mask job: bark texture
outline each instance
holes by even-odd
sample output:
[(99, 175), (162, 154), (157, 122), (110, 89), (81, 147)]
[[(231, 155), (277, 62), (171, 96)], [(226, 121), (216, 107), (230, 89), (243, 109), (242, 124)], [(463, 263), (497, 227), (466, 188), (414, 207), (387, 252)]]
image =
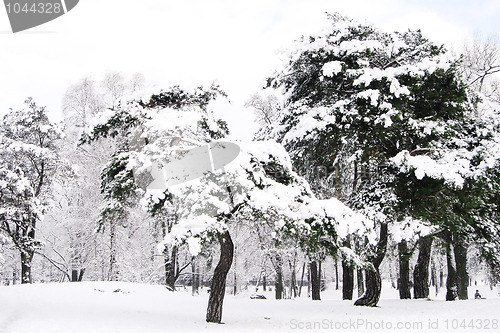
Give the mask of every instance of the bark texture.
[(21, 283), (24, 284), (28, 284), (32, 283), (31, 266), (32, 261), (34, 253), (34, 251), (30, 250), (23, 250), (25, 251), (21, 251)]
[[(353, 296), (354, 280), (354, 269), (351, 263), (346, 258), (342, 258), (342, 278), (343, 283), (342, 288), (342, 296), (343, 300), (352, 300)], [(348, 236), (343, 245), (344, 247), (351, 248), (351, 244), (349, 236)]]
[(414, 285), (414, 298), (417, 299), (425, 298), (429, 297), (429, 282), (428, 284), (429, 268), (433, 239), (432, 237), (423, 237), (419, 239), (419, 252), (417, 262), (415, 266), (413, 275)]
[(164, 264), (166, 279), (166, 286), (169, 290), (174, 291), (175, 289), (175, 284), (178, 277), (177, 266), (176, 259), (177, 261), (177, 247), (174, 245), (169, 255), (168, 249), (164, 249)]
[(452, 248), (451, 236), (447, 236), (446, 250), (447, 266), (448, 274), (446, 282), (447, 293), (446, 294), (446, 301), (453, 301), (457, 299), (457, 285), (456, 270)]
[(468, 294), (469, 276), (467, 272), (467, 245), (463, 237), (457, 236), (459, 235), (454, 235), (453, 240), (453, 247), (455, 259), (456, 276), (457, 290), (457, 295), (460, 300), (464, 300), (468, 299)]
[(380, 298), (381, 288), (381, 278), (377, 267), (372, 269), (367, 269), (365, 273), (366, 279), (366, 290), (362, 297), (357, 300), (353, 305), (360, 306), (370, 306), (372, 307), (376, 306)]
[(275, 289), (275, 299), (283, 299), (283, 294), (284, 288), (283, 277), (282, 260), (281, 258), (278, 254), (276, 257), (275, 271), (276, 269)]
[(410, 278), (410, 262), (409, 264), (411, 254), (408, 248), (407, 240), (402, 240), (398, 245), (399, 272), (399, 284), (398, 282), (400, 299), (411, 299)]
[(225, 294), (226, 282), (227, 275), (232, 264), (234, 249), (234, 245), (228, 230), (223, 233), (218, 235), (220, 246), (220, 257), (219, 262), (215, 269), (212, 281), (206, 317), (206, 322), (217, 323), (221, 323), (222, 316), (223, 302)]
[(312, 286), (312, 300), (320, 300), (321, 280), (319, 274), (317, 261), (314, 261), (310, 263), (311, 284)]
[(379, 270), (380, 265), (384, 259), (387, 247), (388, 237), (388, 227), (387, 223), (381, 223), (379, 240), (371, 259), (371, 267), (368, 267), (365, 272), (366, 280), (365, 291), (364, 295), (355, 302), (354, 305), (359, 306), (369, 306), (373, 307), (376, 306), (380, 298), (382, 284)]
[(358, 294), (358, 298), (362, 296), (363, 295), (365, 291), (364, 284), (363, 270), (362, 269), (358, 269), (357, 272), (357, 276)]
[(345, 260), (343, 260), (342, 263), (343, 278), (342, 293), (343, 300), (351, 300), (353, 299), (354, 277), (354, 270), (350, 264)]

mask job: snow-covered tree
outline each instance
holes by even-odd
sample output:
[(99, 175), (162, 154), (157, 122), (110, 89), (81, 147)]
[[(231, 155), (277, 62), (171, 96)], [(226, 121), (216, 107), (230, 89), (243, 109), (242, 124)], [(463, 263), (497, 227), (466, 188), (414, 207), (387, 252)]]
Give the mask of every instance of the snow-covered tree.
[(500, 101), (500, 82), (499, 78), (500, 70), (500, 44), (498, 36), (484, 39), (477, 36), (471, 41), (464, 43), (462, 58), (462, 76), (464, 81), (470, 89), (479, 93), (486, 99), (495, 100), (498, 104)]
[(59, 158), (56, 142), (62, 134), (58, 127), (49, 121), (45, 108), (37, 106), (30, 97), (22, 110), (11, 110), (3, 119), (0, 129), (0, 155), (1, 159), (0, 180), (0, 218), (1, 228), (10, 238), (20, 252), (21, 256), (21, 283), (32, 283), (31, 268), (33, 257), (40, 245), (39, 241), (36, 235), (37, 225), (42, 221), (51, 200), (52, 190), (51, 184), (56, 176), (66, 169), (66, 164)]
[[(225, 95), (216, 85), (208, 89), (198, 88), (193, 92), (189, 92), (177, 86), (156, 94), (152, 94), (145, 100), (124, 99), (115, 107), (97, 116), (88, 130), (83, 142), (95, 144), (100, 138), (113, 138), (116, 142), (116, 148), (101, 174), (101, 191), (106, 201), (101, 213), (100, 226), (109, 226), (111, 244), (116, 243), (113, 236), (117, 226), (124, 223), (131, 208), (138, 204), (151, 180), (151, 166), (157, 163), (161, 164), (167, 162), (172, 151), (183, 151), (201, 143), (225, 136), (228, 132), (226, 123), (219, 119), (215, 119), (209, 105), (212, 100)], [(168, 232), (176, 220), (175, 207), (165, 202), (150, 205), (151, 214), (164, 222), (154, 224), (161, 228), (160, 234)], [(181, 271), (176, 260), (178, 248), (173, 247), (165, 251), (166, 284), (173, 290), (175, 282)], [(110, 266), (115, 266), (116, 256), (111, 252)]]
[(89, 125), (89, 121), (97, 114), (105, 110), (106, 106), (104, 100), (98, 90), (94, 81), (87, 77), (80, 79), (80, 82), (70, 86), (67, 90), (63, 99), (63, 112), (65, 124), (66, 126), (65, 131), (71, 140), (76, 140), (81, 134), (85, 127)]
[[(140, 94), (144, 84), (144, 77), (139, 74), (134, 75), (130, 80), (126, 80), (120, 73), (110, 72), (99, 82), (86, 77), (67, 89), (63, 102), (63, 111), (66, 137), (61, 143), (62, 155), (71, 161), (78, 171), (76, 177), (60, 179), (60, 186), (56, 189), (61, 199), (58, 206), (50, 214), (51, 221), (61, 230), (67, 231), (60, 235), (58, 243), (49, 242), (52, 246), (46, 250), (64, 257), (64, 266), (71, 266), (73, 270), (79, 271), (78, 277), (82, 277), (85, 270), (89, 279), (117, 279), (117, 270), (121, 270), (121, 278), (132, 279), (133, 276), (141, 275), (151, 267), (145, 264), (144, 269), (133, 273), (123, 267), (133, 266), (136, 260), (126, 261), (141, 247), (128, 248), (130, 241), (152, 245), (155, 232), (145, 232), (147, 228), (155, 226), (152, 220), (146, 220), (152, 225), (139, 227), (133, 219), (124, 217), (119, 225), (110, 223), (108, 228), (96, 228), (96, 222), (99, 218), (99, 211), (95, 209), (104, 205), (103, 196), (100, 192), (100, 174), (121, 143), (119, 138), (109, 138), (100, 140), (92, 145), (77, 145), (85, 129), (92, 125), (92, 121), (125, 96)], [(129, 231), (136, 230), (131, 238)], [(135, 237), (145, 237), (140, 241)]]
[(99, 216), (96, 208), (102, 205), (103, 199), (99, 192), (100, 173), (115, 147), (115, 140), (104, 140), (90, 147), (77, 146), (81, 135), (85, 128), (89, 126), (91, 120), (106, 109), (106, 91), (99, 90), (99, 85), (92, 79), (85, 77), (69, 87), (64, 95), (63, 102), (64, 137), (59, 142), (60, 156), (70, 161), (75, 173), (69, 177), (58, 177), (54, 183), (54, 195), (57, 199), (57, 203), (47, 212), (45, 223), (39, 227), (39, 234), (44, 245), (40, 251), (42, 256), (53, 264), (65, 278), (75, 281), (81, 280), (85, 276), (89, 279), (107, 279), (108, 271), (104, 273), (107, 262), (103, 260), (108, 256), (108, 250), (104, 233), (96, 233), (96, 222)]
[[(413, 240), (443, 226), (451, 230), (457, 223), (448, 216), (444, 224), (429, 212), (441, 207), (420, 201), (424, 192), (445, 196), (462, 191), (467, 178), (487, 168), (475, 168), (470, 159), (481, 155), (478, 146), (470, 147), (465, 142), (475, 124), (467, 124), (471, 112), (465, 86), (460, 79), (458, 65), (445, 51), (444, 47), (435, 45), (423, 37), (420, 31), (410, 31), (403, 33), (384, 33), (371, 26), (360, 24), (339, 15), (331, 15), (332, 26), (317, 35), (303, 37), (291, 53), (288, 66), (267, 81), (270, 87), (283, 88), (287, 99), (279, 121), (261, 132), (262, 136), (272, 137), (282, 142), (290, 153), (298, 172), (309, 179), (317, 195), (333, 194), (352, 207), (363, 212), (379, 223), (380, 241), (363, 255), (372, 267), (367, 272), (367, 289), (364, 296), (354, 304), (375, 306), (380, 295), (380, 280), (378, 268), (384, 257), (389, 223), (393, 234), (399, 226)], [(493, 167), (492, 158), (480, 157), (489, 168)]]
[(273, 95), (263, 96), (259, 94), (253, 94), (245, 104), (245, 106), (253, 109), (255, 114), (257, 123), (263, 126), (271, 125), (274, 121), (275, 122), (280, 110), (280, 103), (277, 97)]
[(335, 235), (331, 230), (341, 225), (346, 229), (358, 224), (360, 228), (364, 228), (365, 219), (353, 212), (335, 198), (327, 200), (317, 200), (312, 193), (306, 181), (294, 172), (288, 154), (280, 145), (273, 141), (260, 141), (248, 143), (240, 142), (234, 143), (214, 141), (210, 146), (212, 150), (237, 144), (240, 148), (238, 157), (224, 168), (192, 181), (170, 187), (169, 192), (182, 203), (179, 222), (166, 237), (166, 244), (178, 244), (187, 243), (194, 256), (204, 244), (214, 238), (218, 240), (221, 250), (220, 259), (214, 273), (206, 319), (210, 322), (220, 323), (225, 289), (226, 276), (232, 263), (234, 248), (229, 225), (243, 219), (260, 223), (271, 220), (274, 224), (273, 233), (279, 234), (285, 233), (303, 242), (312, 237), (322, 238), (333, 247), (337, 247)]
[[(143, 195), (142, 203), (153, 213), (174, 207), (176, 219), (168, 226), (165, 245), (172, 250), (186, 243), (193, 255), (198, 254), (204, 242), (216, 238), (221, 246), (219, 263), (214, 272), (207, 315), (207, 322), (220, 322), (227, 275), (232, 263), (234, 250), (228, 224), (243, 218), (260, 220), (267, 219), (301, 238), (307, 238), (307, 230), (314, 230), (318, 235), (325, 224), (319, 222), (328, 218), (337, 221), (346, 221), (354, 213), (338, 202), (321, 203), (314, 198), (306, 182), (292, 171), (288, 155), (281, 146), (273, 142), (233, 143), (218, 141), (228, 132), (224, 121), (213, 118), (209, 102), (222, 94), (216, 86), (206, 90), (199, 88), (193, 94), (176, 87), (153, 96), (148, 101), (130, 102), (109, 111), (93, 128), (88, 140), (93, 141), (101, 137), (120, 137), (122, 149), (118, 150), (103, 173), (103, 190), (105, 194), (109, 193), (109, 204), (103, 213), (121, 216), (137, 195)], [(158, 165), (168, 169), (170, 173), (185, 169), (194, 174), (176, 175), (184, 180), (166, 179), (163, 184)], [(239, 147), (239, 155), (235, 162), (226, 166), (220, 163), (224, 159), (219, 153)], [(178, 164), (183, 160), (197, 155), (206, 157), (183, 165)], [(333, 232), (324, 234), (335, 247)], [(362, 225), (367, 221), (356, 216), (350, 218)], [(224, 167), (224, 172), (210, 172)]]

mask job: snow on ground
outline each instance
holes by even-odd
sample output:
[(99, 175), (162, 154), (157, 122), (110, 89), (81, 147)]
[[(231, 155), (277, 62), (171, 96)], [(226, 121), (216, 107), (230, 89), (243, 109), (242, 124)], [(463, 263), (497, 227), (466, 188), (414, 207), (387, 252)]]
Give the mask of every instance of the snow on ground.
[[(224, 304), (223, 325), (207, 324), (204, 320), (208, 296), (205, 288), (200, 295), (194, 297), (187, 291), (169, 292), (162, 286), (115, 282), (83, 282), (76, 283), (20, 285), (0, 287), (0, 332), (74, 333), (149, 332), (268, 332), (301, 331), (380, 332), (390, 331), (401, 332), (499, 332), (500, 300), (497, 289), (490, 290), (487, 286), (477, 287), (486, 299), (449, 302), (444, 301), (444, 295), (440, 294), (433, 300), (399, 300), (397, 291), (386, 284), (378, 308), (354, 307), (351, 301), (340, 301), (340, 291), (330, 288), (322, 294), (322, 301), (312, 301), (306, 298), (275, 301), (269, 291), (267, 300), (253, 300), (249, 298), (250, 291), (235, 296), (227, 295)], [(476, 287), (471, 287), (469, 295), (472, 299)]]

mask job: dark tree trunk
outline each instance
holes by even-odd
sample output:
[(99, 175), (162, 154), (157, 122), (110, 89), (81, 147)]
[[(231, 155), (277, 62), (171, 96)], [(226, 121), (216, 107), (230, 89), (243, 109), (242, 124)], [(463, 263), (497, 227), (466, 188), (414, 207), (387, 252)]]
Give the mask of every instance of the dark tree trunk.
[(362, 296), (363, 295), (365, 290), (364, 288), (364, 284), (363, 271), (362, 269), (358, 269), (357, 272), (357, 276), (358, 294), (358, 298)]
[(431, 255), (433, 237), (423, 237), (419, 239), (419, 252), (417, 262), (415, 266), (413, 275), (414, 283), (414, 298), (417, 299), (425, 298), (429, 297), (429, 285), (428, 281), (429, 271), (428, 272)]
[(452, 250), (451, 237), (448, 237), (446, 245), (446, 250), (447, 266), (448, 274), (446, 282), (446, 286), (447, 290), (446, 299), (448, 301), (453, 301), (457, 299), (457, 283), (455, 263), (453, 259), (453, 254)]
[(318, 261), (318, 277), (320, 285), (320, 291), (324, 291), (326, 287), (322, 278), (322, 260)]
[[(354, 280), (354, 269), (350, 261), (343, 257), (342, 262), (343, 285), (342, 292), (342, 296), (343, 300), (352, 300), (353, 296)], [(344, 247), (351, 248), (351, 244), (349, 236), (348, 236), (344, 243)]]
[(400, 299), (411, 299), (410, 278), (410, 262), (409, 264), (411, 254), (410, 254), (406, 240), (402, 240), (398, 245), (399, 270), (399, 285), (398, 283)]
[(339, 281), (338, 264), (338, 259), (339, 258), (335, 257), (335, 290), (339, 290)]
[(276, 269), (275, 290), (275, 299), (283, 299), (283, 295), (284, 287), (283, 279), (282, 260), (279, 254), (276, 258)]
[(198, 294), (199, 292), (199, 268), (196, 264), (195, 260), (193, 259), (191, 263), (192, 284), (192, 294), (193, 296)]
[(464, 239), (462, 237), (454, 235), (453, 240), (453, 244), (456, 268), (456, 274), (457, 292), (459, 300), (464, 300), (468, 299), (468, 291), (469, 277), (467, 271), (467, 246)]
[(354, 280), (354, 270), (353, 268), (347, 260), (342, 260), (343, 281), (342, 290), (342, 294), (343, 300), (352, 300), (353, 296)]
[(380, 298), (381, 288), (381, 278), (377, 267), (372, 269), (365, 269), (366, 281), (366, 290), (363, 296), (356, 301), (353, 305), (360, 306), (369, 306), (373, 307), (376, 306)]
[(86, 269), (79, 269), (81, 270), (76, 269), (72, 269), (71, 280), (71, 282), (80, 282), (82, 281), (85, 270)]
[[(236, 295), (237, 293), (238, 288), (237, 287), (237, 255), (235, 254), (233, 257), (234, 266), (233, 269), (233, 295)], [(235, 246), (234, 251), (236, 253), (237, 249)]]
[(81, 269), (80, 270), (78, 277), (78, 282), (81, 282), (83, 280), (84, 272), (85, 274), (85, 269), (83, 268)]
[(291, 282), (290, 291), (290, 295), (294, 295), (291, 297), (296, 298), (298, 294), (297, 286), (296, 267), (295, 262), (293, 265), (290, 261), (291, 277)]
[(262, 283), (263, 287), (263, 291), (266, 291), (267, 287), (267, 280), (265, 274), (263, 277), (263, 281)]
[(275, 290), (275, 299), (279, 300), (283, 299), (283, 275), (281, 270), (278, 270), (277, 275), (276, 273)]
[(380, 265), (384, 259), (387, 247), (388, 235), (388, 227), (387, 223), (381, 223), (380, 234), (379, 240), (376, 246), (374, 255), (371, 259), (372, 266), (365, 270), (366, 282), (366, 289), (364, 295), (355, 302), (354, 305), (361, 306), (376, 306), (380, 298), (381, 288), (381, 279), (380, 275), (379, 270)]
[(164, 265), (166, 277), (166, 286), (170, 291), (174, 291), (175, 289), (175, 284), (178, 276), (177, 273), (176, 269), (177, 263), (176, 264), (177, 254), (177, 247), (173, 246), (171, 251), (169, 255), (168, 250), (169, 249), (165, 249), (164, 254)]
[(312, 300), (320, 300), (321, 280), (319, 274), (317, 261), (314, 261), (310, 263), (311, 284), (312, 290)]
[(71, 282), (78, 282), (78, 271), (77, 269), (73, 269), (72, 271), (71, 278)]
[(28, 284), (32, 283), (32, 281), (31, 266), (34, 253), (32, 250), (23, 250), (25, 251), (21, 251), (21, 283), (24, 284)]
[[(21, 245), (21, 284), (28, 284), (32, 283), (32, 271), (31, 267), (34, 254), (34, 249), (29, 245), (25, 246)], [(28, 241), (35, 241), (35, 222), (32, 222), (32, 226), (27, 229), (23, 229), (22, 235), (27, 238)]]
[(218, 235), (220, 246), (220, 257), (218, 265), (216, 266), (212, 280), (210, 293), (206, 317), (206, 322), (221, 323), (224, 295), (225, 297), (226, 278), (232, 264), (234, 250), (234, 246), (228, 230), (223, 233)]

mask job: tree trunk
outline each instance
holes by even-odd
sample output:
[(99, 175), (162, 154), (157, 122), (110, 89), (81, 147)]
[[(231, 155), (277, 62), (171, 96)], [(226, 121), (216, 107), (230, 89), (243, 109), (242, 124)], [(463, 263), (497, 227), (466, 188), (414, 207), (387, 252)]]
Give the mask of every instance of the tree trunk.
[(365, 271), (366, 279), (366, 289), (364, 295), (355, 302), (354, 305), (361, 306), (376, 306), (380, 298), (381, 288), (381, 279), (380, 275), (379, 270), (380, 265), (384, 259), (387, 247), (388, 237), (388, 227), (387, 223), (381, 223), (380, 234), (379, 240), (376, 246), (375, 251), (371, 259), (372, 267), (371, 267)]
[(338, 265), (338, 259), (339, 258), (335, 257), (335, 290), (339, 290), (339, 282)]
[(71, 282), (80, 282), (82, 281), (85, 270), (86, 269), (79, 269), (75, 267), (71, 271)]
[(307, 293), (307, 297), (310, 297), (311, 293), (311, 277), (310, 266), (308, 263), (307, 268), (307, 287), (308, 285)]
[(353, 296), (354, 280), (354, 270), (353, 268), (347, 260), (342, 260), (343, 281), (342, 290), (342, 294), (343, 300), (352, 300)]
[[(352, 266), (350, 261), (343, 257), (342, 262), (342, 271), (343, 277), (342, 282), (343, 280), (342, 296), (343, 300), (352, 300), (353, 296), (354, 280), (354, 270)], [(343, 244), (344, 247), (351, 248), (351, 244), (349, 236), (348, 236)]]
[(364, 287), (363, 269), (358, 269), (357, 272), (357, 278), (358, 294), (358, 298), (362, 296), (363, 295), (365, 290)]
[(21, 284), (32, 284), (32, 272), (31, 267), (34, 254), (34, 250), (29, 242), (33, 242), (35, 239), (35, 222), (33, 221), (31, 227), (27, 227), (27, 229), (23, 229), (22, 236), (27, 238), (28, 244), (21, 245)]
[(177, 278), (176, 266), (177, 266), (176, 260), (177, 258), (177, 247), (173, 246), (171, 252), (170, 250), (170, 255), (168, 254), (168, 250), (169, 249), (165, 248), (164, 253), (164, 265), (166, 277), (166, 287), (171, 291), (175, 291), (175, 285)]
[(413, 275), (414, 285), (414, 298), (417, 299), (425, 298), (429, 297), (429, 282), (428, 284), (429, 270), (428, 272), (431, 255), (433, 237), (423, 237), (419, 239), (419, 252), (417, 262), (415, 266)]
[(295, 261), (292, 265), (291, 261), (290, 264), (291, 276), (290, 295), (294, 298), (296, 298), (298, 294), (297, 286), (296, 267)]
[(318, 261), (318, 277), (320, 285), (320, 291), (324, 291), (326, 287), (323, 280), (322, 276), (322, 260)]
[(373, 268), (365, 270), (366, 280), (366, 290), (363, 296), (356, 301), (353, 305), (360, 306), (369, 306), (373, 307), (376, 306), (380, 298), (381, 290), (381, 278), (379, 273), (378, 268), (373, 267)]
[(192, 279), (191, 284), (192, 282), (192, 295), (194, 296), (198, 294), (199, 292), (199, 268), (196, 264), (195, 260), (193, 259), (191, 263), (191, 271)]
[(282, 268), (281, 266), (277, 268), (275, 286), (275, 299), (279, 300), (283, 299), (283, 277)]
[(85, 272), (85, 268), (84, 268), (80, 269), (80, 271), (78, 277), (78, 282), (80, 282), (84, 279), (83, 278)]
[(237, 249), (235, 245), (234, 252), (233, 261), (234, 265), (233, 266), (233, 295), (236, 295), (237, 293), (237, 255), (236, 253)]
[(267, 287), (267, 282), (266, 275), (264, 275), (263, 278), (262, 287), (263, 285), (263, 291), (266, 291)]
[(306, 265), (305, 261), (303, 264), (301, 277), (300, 284), (298, 291), (298, 297), (300, 297), (301, 296), (301, 292), (302, 290), (304, 277)]
[(275, 299), (283, 299), (284, 284), (283, 283), (283, 264), (281, 256), (278, 254), (275, 259), (276, 259), (275, 266), (276, 273), (275, 284)]
[(118, 281), (117, 260), (116, 239), (117, 235), (116, 234), (116, 221), (110, 221), (110, 254), (109, 271), (109, 275), (108, 280), (111, 281)]
[(410, 259), (410, 255), (408, 247), (406, 240), (402, 240), (398, 245), (399, 270), (399, 291), (400, 299), (411, 299), (410, 278), (410, 265), (409, 261)]
[(468, 291), (469, 277), (467, 271), (467, 247), (464, 238), (457, 235), (453, 235), (453, 244), (456, 268), (456, 278), (458, 298), (461, 300), (465, 300), (468, 299)]
[(446, 299), (448, 301), (453, 301), (457, 299), (457, 283), (455, 263), (453, 259), (453, 254), (452, 250), (451, 237), (448, 238), (446, 245), (446, 252), (447, 264), (448, 274), (446, 282), (446, 286), (447, 290)]
[(321, 280), (319, 274), (317, 261), (314, 261), (310, 263), (311, 284), (312, 286), (312, 300), (320, 300)]
[(76, 269), (72, 269), (71, 280), (71, 282), (78, 282), (78, 270)]
[(221, 323), (224, 295), (225, 297), (226, 278), (232, 264), (234, 249), (234, 245), (228, 230), (223, 233), (218, 235), (220, 246), (220, 257), (219, 262), (214, 272), (212, 280), (210, 293), (206, 317), (206, 322)]
[(23, 250), (25, 251), (21, 251), (21, 283), (24, 284), (28, 284), (32, 283), (32, 281), (31, 266), (34, 253), (34, 251), (32, 250)]
[(431, 261), (431, 284), (435, 289), (435, 294), (437, 295), (439, 291), (439, 285), (437, 279), (436, 269), (434, 261)]

